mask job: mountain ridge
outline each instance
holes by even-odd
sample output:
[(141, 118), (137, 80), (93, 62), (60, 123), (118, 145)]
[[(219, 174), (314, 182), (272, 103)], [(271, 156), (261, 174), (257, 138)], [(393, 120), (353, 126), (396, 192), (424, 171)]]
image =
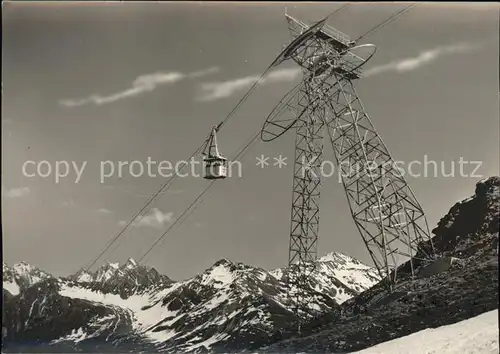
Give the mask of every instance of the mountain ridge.
[[(205, 346), (239, 349), (267, 341), (275, 337), (285, 322), (293, 321), (294, 315), (289, 309), (285, 280), (263, 269), (222, 258), (204, 271), (186, 280), (173, 282), (169, 277), (157, 278), (155, 269), (129, 260), (123, 264), (107, 263), (90, 273), (78, 272), (71, 276), (47, 279), (37, 282), (16, 296), (7, 293), (10, 302), (21, 310), (7, 317), (19, 319), (14, 321), (8, 319), (4, 338), (12, 342), (36, 338), (54, 351), (60, 345), (67, 349), (69, 344), (81, 348), (104, 336), (114, 346), (124, 349), (130, 342), (168, 351), (204, 350)], [(378, 281), (375, 271), (351, 257), (338, 253), (331, 253), (317, 261), (317, 270), (305, 291), (323, 290), (324, 295), (314, 295), (310, 308), (311, 314), (318, 311), (327, 311)], [(39, 306), (41, 302), (63, 307), (62, 315), (55, 315), (49, 311), (53, 321), (65, 323), (66, 329), (54, 332), (60, 337), (54, 338), (37, 327), (45, 335), (40, 338), (30, 330), (31, 321), (44, 315), (48, 309)], [(72, 327), (63, 319), (70, 317), (70, 306), (81, 308), (84, 313), (94, 313), (90, 318), (85, 316)], [(333, 271), (338, 267), (342, 272), (347, 267), (359, 270), (350, 283), (336, 279)], [(115, 327), (121, 329), (122, 336), (108, 330)], [(290, 273), (286, 268), (279, 268), (284, 275)], [(21, 331), (17, 330), (20, 321), (23, 325)], [(100, 327), (95, 324), (103, 319)], [(137, 273), (143, 277), (138, 280)], [(70, 300), (71, 306), (65, 305)]]

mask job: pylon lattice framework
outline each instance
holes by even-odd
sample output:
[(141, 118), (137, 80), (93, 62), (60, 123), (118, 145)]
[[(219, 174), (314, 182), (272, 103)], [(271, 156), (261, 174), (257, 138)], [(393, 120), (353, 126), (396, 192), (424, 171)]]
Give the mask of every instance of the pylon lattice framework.
[[(361, 67), (366, 61), (350, 51), (353, 45), (348, 36), (325, 24), (315, 35), (298, 45), (290, 56), (303, 70), (303, 81), (284, 98), (270, 115), (263, 128), (262, 135), (275, 139), (290, 128), (295, 128), (296, 134), (289, 255), (289, 267), (298, 269), (298, 275), (289, 280), (290, 290), (289, 294), (299, 319), (309, 307), (311, 292), (300, 292), (307, 284), (310, 273), (314, 271), (319, 231), (321, 171), (323, 156), (323, 137), (325, 130), (332, 145), (337, 165), (340, 169), (343, 184), (352, 216), (376, 268), (390, 290), (398, 280), (397, 267), (402, 257), (410, 259), (410, 274), (414, 275), (414, 256), (426, 259), (433, 257), (432, 247), (425, 252), (419, 245), (431, 238), (423, 210), (365, 111), (353, 84), (353, 80), (360, 78)], [(291, 35), (294, 40), (310, 27), (286, 14)], [(293, 114), (293, 119), (278, 119), (279, 115), (287, 110)]]

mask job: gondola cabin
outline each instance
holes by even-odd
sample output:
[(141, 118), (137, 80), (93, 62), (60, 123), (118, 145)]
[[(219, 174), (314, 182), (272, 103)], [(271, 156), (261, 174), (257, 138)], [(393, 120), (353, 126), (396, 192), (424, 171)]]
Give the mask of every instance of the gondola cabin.
[(222, 157), (219, 152), (217, 144), (216, 133), (219, 127), (214, 127), (211, 132), (206, 142), (203, 154), (204, 166), (204, 178), (209, 180), (218, 179), (223, 179), (227, 177), (227, 162), (226, 158)]
[(220, 156), (207, 156), (204, 158), (205, 166), (205, 171), (204, 178), (212, 180), (213, 179), (222, 179), (227, 177), (227, 161), (224, 157)]

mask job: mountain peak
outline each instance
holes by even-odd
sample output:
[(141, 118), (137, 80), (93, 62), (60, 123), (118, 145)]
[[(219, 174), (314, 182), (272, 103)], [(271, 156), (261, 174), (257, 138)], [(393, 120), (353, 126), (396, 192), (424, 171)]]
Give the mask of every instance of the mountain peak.
[(349, 263), (355, 265), (359, 265), (361, 264), (358, 260), (354, 258), (339, 252), (331, 252), (321, 257), (316, 261), (321, 263), (326, 262), (332, 262), (340, 266), (341, 265), (345, 265)]
[(9, 282), (14, 283), (21, 288), (26, 288), (46, 279), (52, 278), (52, 275), (43, 271), (36, 267), (24, 261), (17, 263), (10, 267), (5, 263), (3, 265), (3, 280)]
[(123, 268), (128, 269), (132, 269), (137, 267), (138, 265), (136, 261), (132, 258), (129, 258), (125, 263), (123, 266)]
[(35, 275), (43, 277), (50, 277), (50, 274), (49, 274), (30, 264), (24, 261), (21, 261), (21, 262), (14, 264), (11, 269), (12, 271), (20, 276), (27, 275), (25, 276), (31, 275)]
[(79, 282), (88, 282), (92, 281), (92, 274), (84, 269), (82, 268), (76, 273), (72, 276), (69, 277)]
[(114, 263), (116, 262), (108, 262), (105, 267), (114, 269), (118, 269), (119, 267), (120, 266), (118, 262)]
[(16, 269), (21, 270), (33, 270), (37, 268), (24, 261), (21, 261), (21, 262), (14, 264), (13, 268)]
[(94, 274), (94, 280), (99, 282), (108, 280), (118, 271), (119, 267), (119, 263), (116, 263), (108, 262), (97, 269)]
[(489, 194), (493, 197), (494, 197), (498, 198), (500, 193), (499, 191), (500, 185), (500, 177), (496, 176), (492, 176), (492, 177), (485, 178), (477, 182), (476, 185), (475, 196), (484, 196)]
[(143, 289), (151, 285), (158, 285), (172, 282), (172, 280), (166, 276), (159, 273), (155, 268), (147, 266), (139, 265), (133, 258), (129, 258), (126, 262), (122, 263), (118, 262), (108, 262), (99, 267), (95, 272), (83, 272), (74, 276), (72, 278), (84, 283), (91, 283), (107, 291), (121, 292), (121, 294), (130, 294), (130, 291), (135, 291), (140, 288)]
[(488, 176), (490, 177), (486, 177), (478, 181), (477, 184), (500, 184), (500, 177), (498, 176)]
[(231, 266), (235, 264), (233, 262), (226, 258), (222, 258), (213, 264), (212, 268), (220, 266)]
[(321, 262), (332, 261), (336, 261), (340, 259), (344, 259), (348, 257), (347, 256), (339, 252), (331, 252), (317, 259)]

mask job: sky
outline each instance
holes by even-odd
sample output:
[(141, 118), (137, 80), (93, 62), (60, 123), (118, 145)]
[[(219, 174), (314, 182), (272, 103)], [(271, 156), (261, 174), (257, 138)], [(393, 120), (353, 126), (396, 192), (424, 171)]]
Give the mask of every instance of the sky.
[[(203, 142), (212, 127), (222, 121), (290, 39), (283, 11), (311, 24), (342, 5), (338, 3), (253, 3), (166, 3), (102, 3), (73, 4), (3, 3), (2, 162), (2, 216), (3, 258), (9, 264), (25, 261), (56, 275), (67, 275), (89, 264), (166, 180), (154, 170), (148, 175), (147, 160), (175, 163), (189, 158)], [(454, 203), (473, 194), (476, 181), (499, 173), (498, 32), (498, 4), (462, 3), (421, 4), (362, 40), (377, 45), (376, 55), (364, 66), (365, 76), (355, 84), (368, 114), (396, 161), (436, 161), (439, 167), (435, 175), (432, 165), (424, 177), (422, 167), (406, 178), (426, 212), (431, 230)], [(198, 206), (182, 223), (178, 223), (143, 261), (175, 279), (184, 279), (202, 271), (221, 258), (270, 269), (285, 266), (288, 260), (294, 135), (291, 130), (274, 142), (255, 141), (241, 159), (241, 174), (216, 182), (203, 196)], [(177, 178), (98, 262), (124, 262), (128, 257), (139, 259), (210, 182), (194, 176)], [(256, 134), (275, 105), (302, 78), (293, 63), (284, 62), (245, 101), (217, 135), (220, 152), (230, 160)], [(371, 263), (351, 217), (342, 187), (336, 174), (322, 180), (319, 255), (338, 251)], [(328, 20), (328, 24), (356, 38), (407, 5), (399, 3), (377, 4), (351, 4)], [(261, 169), (256, 163), (259, 156), (269, 157), (270, 166)], [(288, 165), (280, 167), (272, 165), (281, 154)], [(333, 161), (332, 149), (326, 146), (324, 159)], [(140, 164), (147, 170), (138, 177)], [(460, 173), (459, 160), (467, 162)], [(454, 176), (447, 176), (454, 165)]]

